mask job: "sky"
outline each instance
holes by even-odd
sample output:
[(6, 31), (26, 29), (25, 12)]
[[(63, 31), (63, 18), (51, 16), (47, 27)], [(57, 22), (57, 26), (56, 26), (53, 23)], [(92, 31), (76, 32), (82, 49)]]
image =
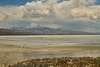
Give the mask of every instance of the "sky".
[(96, 32), (100, 32), (100, 0), (0, 0), (0, 28), (9, 28), (16, 25), (18, 26), (22, 26), (26, 28), (34, 27), (38, 25), (42, 26), (43, 27), (57, 28), (61, 28), (67, 30), (82, 31), (96, 33)]

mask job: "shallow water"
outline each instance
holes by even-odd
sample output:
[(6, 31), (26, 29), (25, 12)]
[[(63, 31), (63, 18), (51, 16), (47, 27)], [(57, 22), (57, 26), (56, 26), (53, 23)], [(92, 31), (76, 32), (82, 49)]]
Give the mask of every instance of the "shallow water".
[(17, 41), (30, 42), (47, 42), (52, 43), (50, 42), (57, 43), (100, 43), (100, 35), (54, 35), (56, 36), (52, 35), (47, 35), (49, 36), (45, 35), (41, 36), (43, 35), (39, 36), (32, 35), (34, 36), (0, 36), (0, 40), (4, 40)]

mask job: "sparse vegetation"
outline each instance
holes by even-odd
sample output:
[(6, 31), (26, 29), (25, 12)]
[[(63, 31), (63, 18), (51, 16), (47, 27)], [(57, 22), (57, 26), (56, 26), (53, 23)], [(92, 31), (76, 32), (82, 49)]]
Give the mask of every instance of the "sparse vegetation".
[(30, 59), (25, 61), (19, 62), (17, 62), (17, 64), (7, 66), (10, 67), (100, 67), (100, 57), (95, 58), (91, 57), (60, 57), (58, 58), (47, 58), (39, 59), (41, 58), (34, 59)]

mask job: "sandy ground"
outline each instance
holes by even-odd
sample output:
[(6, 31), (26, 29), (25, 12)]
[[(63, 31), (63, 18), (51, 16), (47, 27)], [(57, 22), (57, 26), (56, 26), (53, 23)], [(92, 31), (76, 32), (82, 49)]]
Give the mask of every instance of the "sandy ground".
[[(85, 43), (84, 44), (78, 43), (74, 44), (76, 43), (40, 43), (28, 42), (24, 42), (10, 41), (6, 41), (0, 40), (0, 62), (1, 66), (3, 64), (10, 64), (15, 63), (19, 61), (21, 61), (26, 59), (28, 58), (24, 58), (24, 54), (27, 53), (31, 53), (29, 54), (33, 53), (32, 55), (36, 56), (35, 52), (36, 53), (42, 54), (40, 53), (45, 54), (57, 54), (72, 53), (76, 52), (89, 51), (100, 50), (100, 44), (98, 43), (99, 44), (95, 43), (87, 43), (89, 44)], [(10, 60), (7, 59), (11, 58), (10, 59)], [(31, 45), (26, 45), (29, 44)]]
[[(0, 41), (0, 53), (16, 53), (14, 52), (19, 53), (25, 52), (36, 53), (41, 53), (52, 54), (56, 54), (69, 53), (78, 52), (85, 51), (100, 50), (100, 44), (98, 43), (83, 43), (85, 44), (77, 43), (40, 43), (28, 42), (24, 42), (10, 41), (2, 41), (4, 40)], [(30, 44), (31, 45), (26, 45), (26, 44)]]

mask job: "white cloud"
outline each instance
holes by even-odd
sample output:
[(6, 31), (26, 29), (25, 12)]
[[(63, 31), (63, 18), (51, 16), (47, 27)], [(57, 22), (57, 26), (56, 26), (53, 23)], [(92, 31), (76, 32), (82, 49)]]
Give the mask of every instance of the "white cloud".
[(56, 28), (54, 29), (58, 28), (61, 28), (61, 26), (56, 24), (46, 24), (44, 25), (40, 25), (43, 27)]
[[(87, 21), (93, 21), (95, 22), (100, 21), (100, 5), (97, 5), (95, 4), (96, 0), (70, 0), (59, 2), (58, 1), (60, 0), (45, 0), (37, 1), (39, 0), (30, 2), (28, 2), (24, 5), (20, 6), (12, 6), (0, 7), (0, 23), (7, 22), (13, 22), (13, 21), (17, 23), (17, 22), (21, 21), (25, 21), (27, 20), (31, 22), (26, 22), (31, 24), (29, 24), (31, 27), (37, 24), (34, 23), (41, 24), (41, 25), (44, 24), (44, 26), (52, 27), (53, 29), (53, 27), (57, 28), (61, 26), (57, 24), (58, 23), (60, 23), (56, 21), (60, 21), (61, 24), (62, 22), (62, 26), (66, 21), (66, 23), (69, 22), (74, 22), (78, 20), (79, 20), (79, 21), (84, 23), (84, 21), (87, 22), (85, 21), (89, 22)], [(56, 24), (55, 25), (52, 23), (56, 23)], [(46, 24), (51, 24), (49, 25)]]
[(10, 6), (8, 7), (0, 7), (0, 21), (10, 21), (17, 20), (17, 19), (22, 17), (23, 16), (22, 13), (23, 15), (22, 10), (19, 9), (19, 7), (11, 6)]
[[(36, 2), (34, 1), (30, 3), (28, 2), (22, 7), (23, 11), (23, 18), (40, 18), (44, 20), (46, 19), (50, 20), (52, 19), (53, 21), (58, 20), (64, 20), (73, 18), (76, 19), (82, 18), (91, 19), (91, 16), (95, 14), (96, 12), (96, 14), (100, 13), (100, 11), (99, 9), (100, 9), (100, 6), (94, 5), (94, 4), (96, 0), (75, 0), (65, 1), (58, 3), (59, 0), (47, 0), (43, 3), (42, 1), (36, 1)], [(96, 11), (98, 10), (99, 10), (99, 11)]]
[(36, 27), (38, 25), (35, 23), (31, 23), (31, 27)]
[[(94, 5), (94, 4), (96, 0), (75, 0), (65, 1), (58, 3), (59, 0), (46, 0), (43, 2), (42, 0), (40, 1), (33, 1), (29, 3), (28, 1), (25, 5), (21, 6), (16, 6), (16, 7), (14, 6), (10, 7), (12, 6), (8, 7), (0, 7), (1, 12), (0, 10), (0, 12), (1, 16), (0, 14), (0, 19), (1, 21), (9, 19), (10, 20), (14, 20), (19, 18), (23, 19), (21, 18), (28, 18), (35, 19), (37, 18), (38, 20), (42, 20), (40, 19), (45, 20), (45, 19), (48, 20), (46, 19), (50, 20), (52, 19), (53, 21), (58, 20), (64, 20), (73, 18), (76, 19), (84, 18), (89, 19), (98, 19), (99, 17), (98, 13), (99, 15), (100, 13), (100, 6), (98, 5)], [(94, 16), (95, 14), (95, 18)]]

